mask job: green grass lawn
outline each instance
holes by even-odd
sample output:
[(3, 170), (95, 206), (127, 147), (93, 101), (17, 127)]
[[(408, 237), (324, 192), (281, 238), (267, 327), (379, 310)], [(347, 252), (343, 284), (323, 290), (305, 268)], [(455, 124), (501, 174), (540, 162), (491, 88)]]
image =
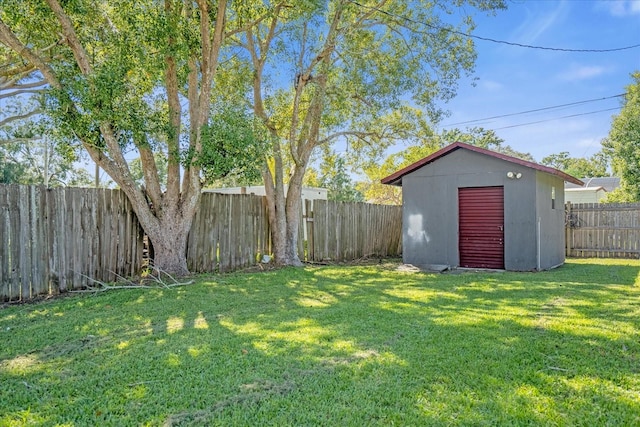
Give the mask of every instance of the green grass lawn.
[(563, 268), (541, 273), (472, 273), (439, 275), (396, 271), (397, 264), (317, 267), (202, 277), (193, 285), (169, 289), (111, 291), (94, 295), (86, 294), (0, 309), (0, 426), (43, 425), (250, 425), (356, 425), (640, 425), (640, 260), (570, 260)]

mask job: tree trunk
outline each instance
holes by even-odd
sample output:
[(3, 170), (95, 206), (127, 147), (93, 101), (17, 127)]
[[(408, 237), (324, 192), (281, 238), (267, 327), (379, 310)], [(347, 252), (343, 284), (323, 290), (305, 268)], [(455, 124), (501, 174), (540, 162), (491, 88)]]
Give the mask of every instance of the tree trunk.
[(284, 199), (285, 201), (283, 186), (274, 184), (273, 177), (267, 166), (263, 173), (268, 211), (268, 216), (271, 233), (272, 245), (272, 253), (275, 263), (279, 265), (286, 265), (285, 261), (285, 252), (286, 244), (285, 235), (286, 225), (285, 206)]
[(301, 213), (302, 179), (303, 180), (305, 168), (296, 167), (293, 175), (290, 180), (287, 193), (285, 213), (286, 217), (285, 246), (285, 259), (286, 265), (301, 266), (303, 265), (298, 253), (299, 228)]
[(159, 220), (156, 216), (139, 215), (139, 219), (142, 226), (146, 232), (153, 247), (153, 266), (161, 272), (170, 274), (176, 276), (183, 276), (189, 274), (186, 257), (187, 247), (187, 241), (189, 232), (196, 209), (192, 209), (192, 212), (164, 215)]
[(289, 255), (287, 235), (287, 220), (285, 191), (283, 175), (283, 164), (280, 143), (276, 135), (273, 140), (273, 172), (267, 161), (263, 171), (263, 175), (269, 215), (269, 222), (271, 230), (272, 250), (275, 265), (296, 265)]
[(272, 247), (275, 264), (286, 266), (303, 266), (297, 251), (298, 245), (298, 231), (300, 219), (302, 184), (302, 179), (304, 175), (304, 169), (298, 167), (291, 178), (285, 200), (283, 185), (274, 185), (272, 175), (266, 169), (263, 175), (265, 179), (265, 186), (269, 215), (269, 221), (271, 229)]
[(276, 209), (274, 219), (272, 222), (270, 216), (271, 231), (272, 243), (272, 247), (274, 262), (279, 265), (291, 265), (287, 258), (286, 224), (286, 217), (284, 214), (284, 209)]
[(154, 252), (153, 266), (161, 273), (167, 273), (176, 276), (184, 276), (189, 274), (186, 257), (186, 249), (188, 233), (179, 228), (171, 229), (164, 228), (160, 234), (153, 236), (149, 234), (149, 238), (153, 246)]
[(186, 252), (188, 235), (200, 200), (200, 188), (184, 191), (175, 198), (169, 198), (166, 193), (159, 206), (153, 208), (144, 198), (136, 197), (135, 187), (130, 187), (123, 186), (122, 188), (128, 196), (140, 224), (147, 235), (153, 248), (153, 265), (162, 272), (177, 276), (182, 276), (190, 274), (187, 265)]

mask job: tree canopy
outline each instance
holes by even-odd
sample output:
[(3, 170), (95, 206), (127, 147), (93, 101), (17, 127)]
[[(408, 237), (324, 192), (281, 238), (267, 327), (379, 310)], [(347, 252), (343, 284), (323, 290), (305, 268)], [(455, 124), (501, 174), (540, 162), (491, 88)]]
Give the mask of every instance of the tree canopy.
[(328, 191), (328, 200), (347, 202), (364, 202), (364, 196), (355, 186), (345, 157), (328, 146), (322, 147), (322, 157), (318, 171), (310, 167), (305, 177), (304, 184), (309, 186), (326, 188)]
[[(0, 85), (25, 91), (30, 81), (46, 83), (45, 111), (64, 134), (69, 147), (86, 151), (94, 162), (102, 168), (126, 194), (155, 249), (157, 267), (173, 273), (186, 274), (186, 238), (200, 197), (202, 172), (206, 166), (215, 172), (219, 165), (207, 165), (208, 143), (215, 140), (204, 130), (219, 125), (212, 122), (211, 106), (218, 70), (223, 69), (229, 56), (223, 53), (227, 37), (253, 24), (240, 16), (222, 0), (213, 5), (210, 1), (146, 0), (132, 2), (79, 0), (70, 2), (55, 0), (5, 0), (0, 8), (0, 58), (9, 64), (10, 76), (0, 75)], [(144, 184), (139, 186), (127, 160), (135, 152), (139, 158)], [(166, 162), (166, 188), (161, 183), (164, 168), (157, 161)], [(157, 156), (157, 151), (164, 151), (165, 156)]]
[(593, 177), (601, 177), (608, 176), (608, 160), (605, 154), (602, 152), (597, 153), (589, 158), (580, 158), (570, 157), (569, 152), (562, 152), (547, 156), (542, 159), (541, 164), (558, 169), (568, 174), (578, 178)]
[(627, 86), (625, 95), (620, 113), (614, 117), (608, 137), (602, 143), (606, 154), (610, 156), (612, 169), (615, 175), (620, 177), (622, 185), (607, 196), (607, 201), (626, 202), (635, 202), (640, 201), (640, 71), (636, 71), (631, 76), (632, 83)]
[[(0, 176), (0, 182), (5, 183), (28, 184), (34, 184), (52, 187), (67, 185), (84, 186), (91, 184), (91, 179), (87, 171), (77, 164), (80, 153), (70, 149), (51, 122), (41, 112), (39, 105), (41, 100), (41, 96), (34, 96), (25, 100), (23, 92), (12, 102), (4, 102), (8, 105), (3, 110), (4, 124), (0, 126)], [(43, 90), (39, 88), (36, 92)]]

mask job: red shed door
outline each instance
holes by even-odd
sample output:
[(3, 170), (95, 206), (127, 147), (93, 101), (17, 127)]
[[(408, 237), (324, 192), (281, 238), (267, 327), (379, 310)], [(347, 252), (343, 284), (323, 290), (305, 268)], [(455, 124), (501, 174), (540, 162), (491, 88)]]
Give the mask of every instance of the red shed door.
[(476, 268), (504, 269), (504, 196), (503, 187), (486, 187), (458, 188), (459, 208), (459, 251), (461, 267)]

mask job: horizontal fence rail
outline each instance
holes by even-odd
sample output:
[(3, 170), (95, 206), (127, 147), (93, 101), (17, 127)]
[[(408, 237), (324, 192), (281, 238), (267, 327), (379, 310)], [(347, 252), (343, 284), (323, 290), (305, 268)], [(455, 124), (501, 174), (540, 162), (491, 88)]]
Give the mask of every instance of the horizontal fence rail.
[(567, 203), (565, 207), (566, 215), (566, 255), (570, 257), (634, 258), (640, 258), (640, 203), (626, 203), (596, 204), (592, 203), (578, 204)]

